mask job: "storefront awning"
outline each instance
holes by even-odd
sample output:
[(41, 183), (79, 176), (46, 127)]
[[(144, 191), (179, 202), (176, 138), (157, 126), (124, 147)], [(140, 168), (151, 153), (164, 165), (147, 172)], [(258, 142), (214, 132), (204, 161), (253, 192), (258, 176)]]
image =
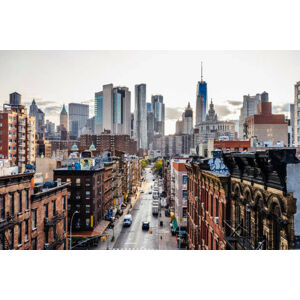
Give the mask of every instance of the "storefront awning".
[[(72, 233), (72, 238), (77, 238), (75, 237), (82, 238), (86, 238), (91, 237), (102, 236), (104, 231), (105, 231), (108, 226), (110, 222), (110, 221), (103, 220), (92, 230), (94, 231), (84, 231), (76, 232)], [(69, 233), (67, 236), (70, 237)]]
[(174, 218), (172, 222), (173, 229), (176, 230), (177, 230), (178, 226), (176, 218)]

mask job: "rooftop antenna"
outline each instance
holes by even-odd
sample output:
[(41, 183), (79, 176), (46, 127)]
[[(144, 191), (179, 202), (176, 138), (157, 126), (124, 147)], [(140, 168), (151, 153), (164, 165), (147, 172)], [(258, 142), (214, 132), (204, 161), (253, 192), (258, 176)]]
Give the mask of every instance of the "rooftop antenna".
[(203, 64), (201, 61), (201, 83), (203, 80)]

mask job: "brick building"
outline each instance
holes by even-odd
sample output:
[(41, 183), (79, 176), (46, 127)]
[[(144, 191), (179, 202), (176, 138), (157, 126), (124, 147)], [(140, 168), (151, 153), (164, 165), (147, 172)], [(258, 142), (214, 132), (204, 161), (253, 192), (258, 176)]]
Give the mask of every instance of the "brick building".
[[(5, 176), (0, 177), (0, 249), (31, 250), (56, 249), (67, 249), (66, 238), (66, 229), (64, 226), (67, 220), (67, 212), (64, 207), (67, 205), (67, 185), (54, 186), (43, 190), (41, 185), (38, 189), (34, 190), (34, 173), (21, 173), (21, 174)], [(47, 222), (45, 218), (46, 205), (48, 205), (49, 212)]]
[(250, 147), (250, 141), (242, 141), (237, 140), (233, 141), (222, 141), (214, 140), (214, 150), (217, 149), (219, 149), (223, 151), (224, 152), (239, 152), (248, 151), (248, 150)]
[(60, 184), (55, 183), (54, 185), (48, 187), (39, 186), (35, 187), (35, 191), (31, 198), (32, 230), (31, 228), (32, 249), (43, 250), (64, 250), (68, 249), (67, 236), (68, 226), (68, 214), (67, 210), (68, 200), (68, 188), (69, 184), (66, 183)]
[(6, 158), (10, 160), (12, 166), (18, 166), (20, 172), (24, 172), (26, 164), (34, 164), (36, 155), (35, 142), (35, 118), (28, 116), (26, 107), (21, 104), (21, 95), (17, 93), (10, 94), (10, 104), (4, 104), (3, 109), (0, 113), (0, 158)]
[(92, 231), (97, 226), (104, 215), (103, 194), (104, 196), (104, 169), (97, 169), (79, 170), (64, 168), (60, 168), (55, 170), (54, 171), (54, 179), (63, 182), (70, 183), (70, 196), (68, 204), (68, 210), (69, 220), (76, 210), (80, 213), (74, 215), (73, 226), (72, 231), (84, 231), (88, 230)]
[(137, 155), (137, 146), (136, 141), (132, 140), (129, 135), (121, 134), (121, 135), (105, 133), (98, 135), (94, 135), (86, 134), (80, 136), (80, 140), (79, 151), (83, 151), (87, 149), (93, 144), (95, 145), (96, 149), (95, 154), (101, 154), (108, 151), (115, 157), (117, 151), (120, 151), (130, 155)]
[(202, 161), (198, 158), (193, 160), (186, 165), (188, 177), (188, 230), (188, 249), (193, 250), (226, 250), (225, 231), (225, 220), (230, 218), (230, 198), (228, 194), (230, 179), (229, 175), (226, 175), (210, 171), (210, 167), (207, 161)]
[(0, 249), (13, 249), (18, 250), (31, 249), (32, 246), (31, 241), (32, 215), (30, 197), (33, 193), (34, 181), (33, 177), (35, 173), (28, 173), (26, 174), (21, 174), (5, 176), (0, 177)]
[(261, 102), (257, 104), (257, 114), (251, 115), (245, 119), (245, 131), (247, 139), (255, 139), (258, 143), (265, 144), (265, 142), (275, 145), (279, 142), (283, 142), (286, 147), (288, 144), (288, 123), (285, 119), (285, 114), (272, 114), (272, 102)]

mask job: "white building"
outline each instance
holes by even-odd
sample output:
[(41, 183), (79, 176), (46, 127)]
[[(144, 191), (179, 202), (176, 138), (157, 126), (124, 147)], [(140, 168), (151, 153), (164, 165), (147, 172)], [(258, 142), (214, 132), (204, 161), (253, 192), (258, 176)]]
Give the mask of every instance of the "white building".
[(134, 123), (134, 137), (137, 142), (137, 148), (140, 149), (147, 149), (148, 145), (147, 140), (147, 114), (146, 93), (146, 84), (138, 84), (140, 85), (135, 85), (135, 102)]
[(171, 161), (171, 194), (173, 186), (174, 204), (174, 211), (178, 226), (182, 229), (186, 229), (187, 225), (187, 201), (188, 197), (187, 186), (187, 171), (185, 166), (186, 160), (184, 159), (175, 159)]

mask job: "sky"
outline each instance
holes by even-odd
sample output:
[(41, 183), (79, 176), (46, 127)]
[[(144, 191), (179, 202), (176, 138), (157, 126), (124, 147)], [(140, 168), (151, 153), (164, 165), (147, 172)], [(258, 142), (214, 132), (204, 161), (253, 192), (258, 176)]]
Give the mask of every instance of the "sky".
[(166, 108), (166, 134), (175, 133), (175, 121), (181, 117), (182, 112), (189, 102), (195, 112), (196, 100), (196, 87), (201, 78), (201, 60), (203, 64), (203, 77), (208, 86), (208, 98), (213, 100), (216, 111), (221, 119), (238, 119), (239, 111), (244, 95), (253, 95), (267, 91), (269, 95), (269, 100), (273, 102), (273, 113), (288, 113), (290, 103), (293, 103), (294, 91), (294, 84), (300, 80), (300, 51), (102, 51), (0, 51), (0, 106), (9, 101), (9, 94), (15, 91), (21, 93), (23, 104), (29, 105), (34, 97), (38, 105), (46, 114), (45, 119), (49, 119), (58, 125), (59, 115), (63, 104), (67, 104), (72, 102), (90, 104), (90, 116), (93, 116), (94, 94), (102, 89), (102, 85), (111, 83), (115, 86), (128, 86), (131, 92), (131, 110), (134, 111), (134, 84), (147, 83), (147, 102), (150, 102), (152, 94), (163, 94)]

